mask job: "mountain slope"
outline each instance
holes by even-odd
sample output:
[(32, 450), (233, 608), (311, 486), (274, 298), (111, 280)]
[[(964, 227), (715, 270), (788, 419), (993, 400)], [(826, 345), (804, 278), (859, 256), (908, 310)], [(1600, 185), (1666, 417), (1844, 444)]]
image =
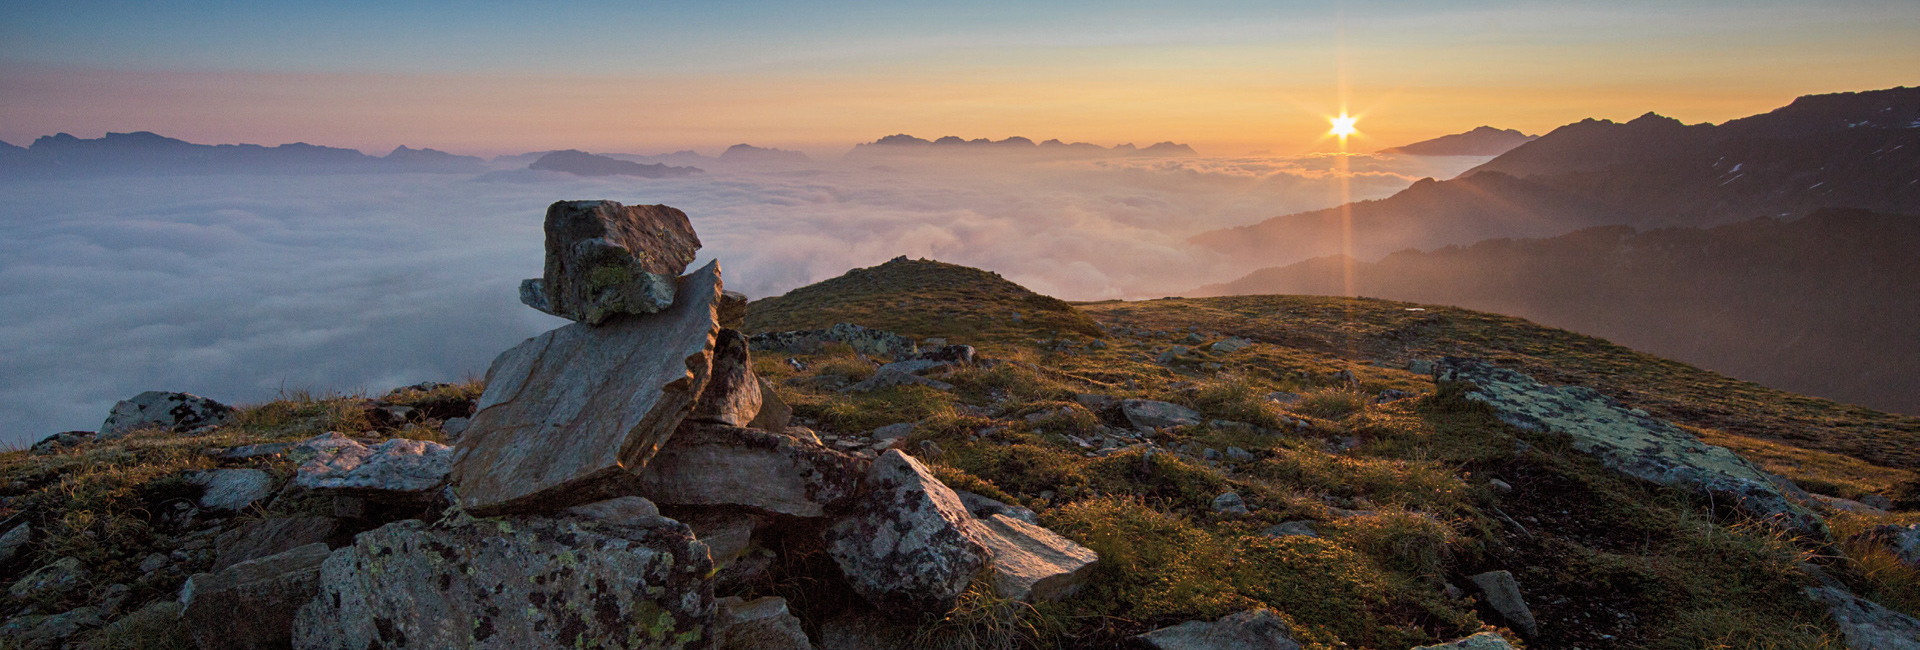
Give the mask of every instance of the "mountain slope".
[[(1436, 187), (1422, 183), (1384, 200), (1354, 205), (1356, 225), (1352, 255), (1366, 260), (1402, 248), (1467, 244), (1484, 238), (1548, 236), (1594, 226), (1623, 224), (1644, 227), (1713, 225), (1763, 216), (1800, 216), (1824, 207), (1850, 207), (1919, 215), (1920, 211), (1920, 88), (1906, 88), (1803, 97), (1778, 110), (1717, 125), (1688, 125), (1650, 113), (1626, 123), (1590, 119), (1558, 128)], [(1338, 210), (1280, 216), (1255, 225), (1202, 233), (1190, 240), (1255, 264), (1276, 265), (1343, 252), (1338, 230), (1324, 225)], [(1522, 181), (1482, 179), (1494, 173)], [(1543, 204), (1539, 197), (1550, 194), (1554, 200)]]
[[(1907, 413), (1920, 413), (1920, 268), (1920, 217), (1829, 209), (1793, 222), (1765, 218), (1709, 229), (1677, 228), (1638, 232), (1624, 226), (1597, 228), (1549, 239), (1484, 241), (1471, 246), (1396, 253), (1374, 263), (1353, 262), (1354, 290), (1362, 295), (1453, 305), (1516, 315), (1598, 336), (1770, 386)], [(1255, 272), (1234, 282), (1203, 288), (1201, 294), (1343, 294), (1345, 260), (1323, 258)]]
[(1538, 138), (1512, 129), (1496, 129), (1490, 126), (1482, 126), (1463, 133), (1449, 135), (1397, 147), (1383, 149), (1379, 153), (1431, 156), (1497, 156)]

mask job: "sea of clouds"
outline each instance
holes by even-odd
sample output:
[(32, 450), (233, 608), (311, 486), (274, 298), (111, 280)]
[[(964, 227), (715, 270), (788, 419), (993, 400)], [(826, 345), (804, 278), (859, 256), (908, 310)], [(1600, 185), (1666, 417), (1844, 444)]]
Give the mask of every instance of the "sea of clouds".
[(903, 255), (985, 268), (1042, 293), (1075, 300), (1169, 296), (1249, 271), (1184, 241), (1198, 232), (1339, 204), (1343, 178), (1354, 200), (1385, 197), (1424, 176), (1447, 178), (1486, 159), (1357, 156), (1344, 176), (1332, 156), (1223, 159), (1103, 159), (1082, 161), (870, 159), (779, 166), (708, 164), (706, 173), (680, 179), (582, 178), (548, 172), (503, 170), (481, 175), (186, 176), (0, 180), (0, 446), (22, 446), (56, 431), (97, 428), (115, 402), (149, 389), (191, 392), (235, 404), (262, 402), (288, 391), (377, 394), (404, 384), (479, 378), (499, 351), (564, 322), (517, 304), (517, 284), (541, 271), (543, 209), (557, 199), (600, 199), (673, 205), (688, 212), (705, 246), (700, 261), (720, 259), (727, 287), (761, 298)]

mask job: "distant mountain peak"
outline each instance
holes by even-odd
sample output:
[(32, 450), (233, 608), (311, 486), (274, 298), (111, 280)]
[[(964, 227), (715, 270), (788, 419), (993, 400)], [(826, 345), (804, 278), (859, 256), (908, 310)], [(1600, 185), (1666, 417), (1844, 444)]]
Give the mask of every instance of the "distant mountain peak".
[(1398, 147), (1383, 149), (1381, 153), (1428, 156), (1497, 156), (1537, 138), (1517, 130), (1497, 128), (1483, 125), (1463, 133), (1449, 135)]
[(644, 164), (597, 155), (582, 151), (569, 149), (551, 152), (528, 165), (528, 169), (564, 172), (582, 176), (612, 176), (621, 175), (648, 178), (662, 178), (686, 176), (705, 171), (694, 167), (674, 167), (659, 163)]
[(744, 143), (731, 146), (720, 155), (717, 159), (727, 162), (774, 163), (804, 163), (811, 162), (810, 158), (801, 152), (771, 148), (764, 148)]

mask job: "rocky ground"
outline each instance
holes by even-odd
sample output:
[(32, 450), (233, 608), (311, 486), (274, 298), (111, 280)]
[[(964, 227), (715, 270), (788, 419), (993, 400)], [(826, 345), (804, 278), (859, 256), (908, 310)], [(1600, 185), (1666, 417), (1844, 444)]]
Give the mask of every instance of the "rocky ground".
[(699, 242), (677, 210), (579, 201), (548, 212), (549, 264), (522, 295), (534, 307), (581, 321), (507, 351), (480, 384), (406, 386), (378, 397), (301, 395), (235, 408), (181, 394), (146, 393), (122, 403), (98, 432), (68, 432), (0, 458), (0, 567), (9, 588), (0, 648), (716, 647), (721, 648), (1077, 647), (1240, 648), (1713, 648), (1920, 648), (1920, 503), (1911, 448), (1920, 420), (1787, 395), (1522, 321), (1446, 308), (1367, 300), (1263, 296), (1068, 305), (975, 269), (901, 259), (751, 304), (724, 292), (722, 267), (683, 271)]

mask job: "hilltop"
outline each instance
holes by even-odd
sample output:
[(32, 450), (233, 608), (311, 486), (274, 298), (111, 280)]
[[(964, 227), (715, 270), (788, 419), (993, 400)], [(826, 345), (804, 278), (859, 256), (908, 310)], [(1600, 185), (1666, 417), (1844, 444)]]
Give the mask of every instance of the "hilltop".
[[(1878, 525), (1920, 523), (1920, 420), (1779, 392), (1570, 332), (1465, 309), (1366, 299), (1258, 295), (1071, 304), (1036, 294), (984, 270), (902, 258), (747, 305), (747, 334), (864, 325), (923, 345), (972, 345), (974, 361), (927, 373), (927, 382), (851, 392), (902, 357), (831, 344), (791, 353), (756, 349), (750, 366), (792, 410), (792, 418), (829, 448), (909, 450), (945, 484), (1036, 522), (1099, 554), (1082, 588), (1056, 601), (1017, 602), (970, 590), (950, 615), (917, 621), (859, 618), (861, 608), (792, 523), (755, 529), (752, 547), (779, 553), (771, 578), (726, 595), (782, 597), (817, 648), (904, 643), (927, 647), (1111, 647), (1154, 628), (1266, 610), (1306, 648), (1410, 648), (1490, 631), (1543, 648), (1839, 647), (1861, 628), (1842, 628), (1810, 594), (1857, 592), (1857, 611), (1920, 613), (1920, 573), (1866, 532)], [(361, 440), (453, 438), (481, 385), (411, 387), (380, 398), (300, 395), (240, 408), (228, 426), (193, 432), (144, 431), (116, 440), (80, 440), (0, 457), (5, 514), (34, 530), (6, 569), (8, 582), (61, 556), (81, 559), (96, 586), (35, 601), (43, 615), (119, 593), (91, 647), (187, 647), (179, 622), (164, 613), (186, 575), (207, 569), (229, 533), (274, 518), (317, 517), (352, 533), (401, 516), (438, 516), (393, 509), (351, 513), (291, 490), (235, 516), (197, 508), (196, 470), (252, 468), (283, 481), (298, 465), (280, 454), (233, 451), (336, 431)], [(1474, 357), (1563, 388), (1560, 399), (1623, 414), (1736, 452), (1805, 496), (1793, 512), (1820, 514), (1813, 528), (1784, 529), (1726, 494), (1632, 478), (1571, 431), (1528, 428), (1479, 396), (1497, 383), (1456, 357)], [(1505, 570), (1527, 609), (1493, 594)], [(1481, 381), (1438, 381), (1443, 368)]]
[(1427, 156), (1497, 156), (1540, 137), (1535, 135), (1528, 135), (1513, 129), (1499, 129), (1489, 126), (1482, 126), (1463, 133), (1453, 134), (1401, 146), (1384, 149), (1379, 152)]

